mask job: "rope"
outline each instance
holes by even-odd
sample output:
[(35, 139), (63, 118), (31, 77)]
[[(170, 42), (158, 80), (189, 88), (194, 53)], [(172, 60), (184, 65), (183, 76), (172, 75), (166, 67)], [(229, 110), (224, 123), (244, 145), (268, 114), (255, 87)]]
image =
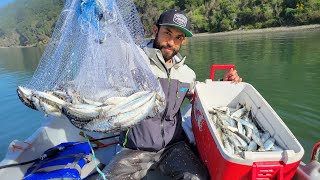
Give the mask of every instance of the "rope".
[(95, 166), (95, 167), (97, 171), (102, 177), (104, 180), (107, 180), (104, 174), (99, 168), (97, 164), (96, 157), (94, 151), (88, 138), (86, 133), (82, 131), (85, 136), (86, 139), (89, 144), (93, 157), (94, 162)]

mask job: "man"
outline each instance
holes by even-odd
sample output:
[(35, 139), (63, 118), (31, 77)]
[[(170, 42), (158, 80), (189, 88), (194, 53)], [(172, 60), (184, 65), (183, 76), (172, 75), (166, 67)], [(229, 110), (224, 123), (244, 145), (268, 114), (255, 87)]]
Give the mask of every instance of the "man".
[[(187, 94), (192, 92), (196, 77), (194, 71), (184, 64), (185, 59), (179, 53), (181, 46), (187, 41), (186, 37), (192, 37), (190, 30), (190, 23), (187, 17), (180, 11), (170, 9), (164, 12), (160, 17), (153, 29), (153, 34), (155, 38), (149, 42), (148, 47), (144, 48), (145, 56), (150, 66), (152, 71), (158, 78), (166, 97), (167, 104), (165, 110), (161, 113), (152, 118), (147, 119), (139, 124), (128, 130), (120, 134), (120, 143), (125, 148), (114, 158), (105, 171), (107, 179), (143, 179), (149, 171), (156, 170), (170, 179), (208, 179), (208, 173), (198, 157), (194, 153), (186, 142), (186, 137), (181, 125), (182, 119), (180, 111), (180, 107), (184, 98)], [(224, 80), (229, 80), (239, 82), (242, 80), (235, 70), (231, 70), (224, 75)]]

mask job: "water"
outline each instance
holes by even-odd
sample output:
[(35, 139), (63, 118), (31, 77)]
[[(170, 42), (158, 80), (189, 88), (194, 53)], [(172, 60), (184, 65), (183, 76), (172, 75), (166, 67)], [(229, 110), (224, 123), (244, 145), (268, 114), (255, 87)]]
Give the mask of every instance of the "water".
[[(210, 69), (211, 64), (235, 64), (236, 68), (244, 81), (250, 83), (257, 89), (273, 108), (287, 125), (305, 149), (305, 155), (303, 159), (306, 163), (310, 158), (311, 150), (314, 144), (320, 140), (320, 114), (319, 110), (320, 104), (320, 76), (319, 78), (320, 60), (319, 56), (320, 48), (320, 30), (315, 31), (276, 33), (224, 36), (212, 36), (192, 38), (189, 41), (182, 49), (182, 53), (187, 56), (187, 64), (197, 73), (197, 80), (203, 81), (209, 77)], [(36, 111), (32, 110), (21, 103), (16, 94), (16, 87), (27, 82), (31, 78), (33, 73), (36, 68), (44, 48), (12, 48), (8, 49), (0, 49), (0, 121), (2, 124), (0, 131), (0, 160), (4, 157), (10, 142), (15, 139), (24, 140), (30, 136), (40, 125), (43, 120), (43, 114)], [(217, 78), (222, 76), (224, 71), (216, 74)]]
[(18, 97), (16, 92), (17, 86), (28, 82), (36, 68), (44, 48), (18, 48), (2, 49), (0, 48), (0, 115), (1, 113), (0, 120), (1, 125), (0, 132), (0, 159), (3, 159), (7, 150), (9, 143), (15, 139), (20, 140), (24, 140), (30, 136), (40, 125), (44, 115), (36, 111), (30, 109), (22, 104)]

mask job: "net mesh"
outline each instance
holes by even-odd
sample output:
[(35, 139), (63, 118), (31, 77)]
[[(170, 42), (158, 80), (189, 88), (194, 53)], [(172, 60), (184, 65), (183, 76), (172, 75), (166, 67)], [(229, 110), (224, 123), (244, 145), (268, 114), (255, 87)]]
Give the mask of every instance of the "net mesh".
[[(45, 50), (42, 56), (39, 64), (30, 82), (24, 86), (32, 91), (43, 92), (62, 91), (73, 97), (67, 102), (75, 104), (83, 103), (83, 99), (91, 100), (89, 101), (102, 103), (113, 97), (127, 97), (140, 91), (145, 91), (156, 92), (158, 99), (163, 99), (164, 95), (156, 78), (152, 73), (141, 53), (142, 49), (146, 44), (144, 38), (144, 32), (143, 27), (134, 4), (132, 0), (67, 0), (57, 22), (50, 41)], [(31, 96), (35, 97), (34, 92), (30, 97), (23, 99), (26, 105), (26, 99), (33, 101)], [(164, 108), (157, 106), (157, 112)], [(103, 119), (103, 115), (100, 114), (98, 118)]]
[(39, 65), (27, 87), (33, 89), (42, 91), (59, 89), (67, 83), (83, 96), (87, 96), (97, 100), (102, 92), (111, 91), (109, 96), (126, 96), (143, 88), (147, 88), (153, 90), (157, 90), (158, 86), (157, 82), (141, 56), (139, 48), (145, 45), (143, 29), (133, 2), (129, 0), (101, 0), (97, 1), (93, 0), (74, 0), (67, 1), (58, 20), (50, 42), (44, 52)]

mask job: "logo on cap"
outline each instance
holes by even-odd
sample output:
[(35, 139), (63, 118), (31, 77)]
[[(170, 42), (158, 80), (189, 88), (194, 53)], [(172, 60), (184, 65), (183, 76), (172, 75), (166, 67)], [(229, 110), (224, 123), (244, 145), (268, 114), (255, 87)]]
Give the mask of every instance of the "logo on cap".
[(177, 24), (183, 27), (186, 27), (187, 23), (187, 19), (186, 16), (185, 16), (182, 14), (175, 14), (173, 18), (173, 21)]

